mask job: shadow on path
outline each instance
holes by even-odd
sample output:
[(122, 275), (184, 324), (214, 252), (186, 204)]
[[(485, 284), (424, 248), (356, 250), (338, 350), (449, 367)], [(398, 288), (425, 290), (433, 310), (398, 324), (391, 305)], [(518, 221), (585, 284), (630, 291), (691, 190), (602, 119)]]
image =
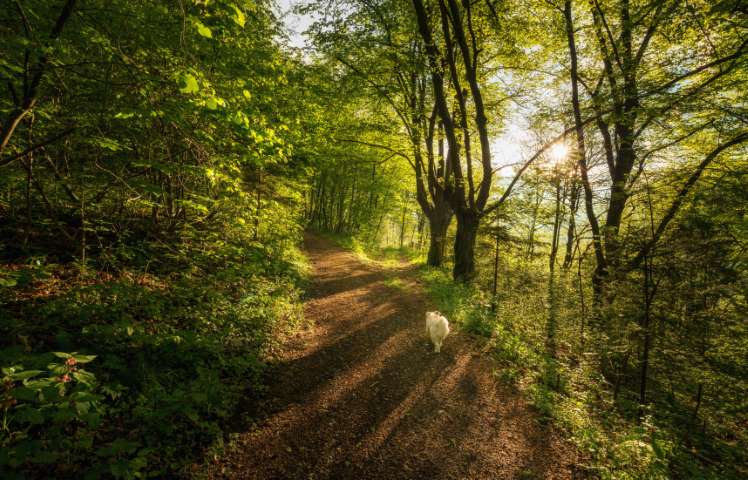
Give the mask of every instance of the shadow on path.
[[(314, 329), (303, 338), (299, 348), (289, 350), (285, 360), (274, 368), (263, 421), (257, 428), (239, 433), (236, 443), (219, 462), (209, 467), (209, 478), (283, 479), (448, 479), (574, 478), (575, 451), (552, 431), (539, 425), (536, 415), (515, 392), (497, 382), (492, 362), (475, 351), (474, 341), (459, 332), (447, 338), (441, 354), (433, 354), (423, 332), (424, 312), (430, 307), (410, 269), (384, 271), (365, 263), (319, 236), (308, 234), (304, 243), (314, 268), (313, 281), (304, 314), (315, 323)], [(400, 279), (398, 288), (389, 287), (384, 281), (394, 276)]]

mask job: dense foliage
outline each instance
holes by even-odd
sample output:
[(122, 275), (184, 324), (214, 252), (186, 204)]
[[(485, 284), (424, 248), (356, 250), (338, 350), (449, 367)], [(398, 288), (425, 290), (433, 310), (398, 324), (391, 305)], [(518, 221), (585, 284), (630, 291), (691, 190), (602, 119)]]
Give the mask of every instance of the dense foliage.
[(263, 395), (265, 367), (286, 334), (301, 323), (300, 297), (307, 266), (298, 246), (306, 226), (329, 232), (353, 247), (425, 260), (423, 278), (436, 303), (463, 328), (488, 339), (505, 379), (523, 388), (548, 420), (560, 424), (585, 455), (589, 472), (604, 478), (741, 478), (748, 474), (748, 393), (747, 144), (748, 7), (744, 1), (573, 0), (354, 0), (301, 2), (298, 12), (310, 15), (309, 50), (293, 49), (271, 3), (260, 0), (178, 1), (29, 0), (8, 2), (0, 12), (0, 257), (0, 475), (4, 478), (132, 478), (190, 475), (241, 421), (241, 403)]
[(298, 61), (275, 42), (280, 29), (268, 6), (254, 2), (38, 2), (18, 2), (2, 10), (2, 74), (9, 91), (0, 99), (4, 128), (1, 222), (3, 255), (0, 363), (3, 369), (0, 471), (4, 479), (16, 471), (32, 477), (73, 478), (107, 476), (126, 478), (183, 471), (203, 450), (222, 441), (222, 431), (240, 401), (258, 395), (266, 354), (285, 329), (299, 321), (298, 287), (306, 266), (298, 248), (305, 162), (292, 151), (305, 142), (298, 113)]

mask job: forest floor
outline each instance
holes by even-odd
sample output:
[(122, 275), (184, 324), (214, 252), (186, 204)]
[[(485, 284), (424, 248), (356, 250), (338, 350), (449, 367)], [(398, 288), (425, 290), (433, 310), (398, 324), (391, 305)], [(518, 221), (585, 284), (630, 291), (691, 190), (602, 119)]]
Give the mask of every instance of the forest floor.
[(431, 306), (412, 266), (385, 268), (362, 260), (317, 234), (306, 234), (305, 247), (313, 267), (312, 282), (303, 310), (312, 327), (294, 336), (270, 374), (273, 381), (258, 413), (261, 421), (236, 434), (226, 453), (207, 468), (209, 478), (276, 479), (569, 479), (577, 477), (577, 452), (553, 428), (540, 422), (537, 414), (515, 389), (502, 383), (496, 374), (497, 366), (480, 348), (480, 342), (465, 333), (453, 330), (440, 354), (435, 354), (425, 335), (424, 314)]

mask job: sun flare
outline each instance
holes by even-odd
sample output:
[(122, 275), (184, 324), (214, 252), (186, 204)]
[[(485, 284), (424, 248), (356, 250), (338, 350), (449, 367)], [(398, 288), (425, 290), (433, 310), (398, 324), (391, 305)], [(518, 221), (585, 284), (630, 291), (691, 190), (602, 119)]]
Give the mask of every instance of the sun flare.
[(557, 143), (550, 147), (549, 154), (550, 158), (553, 163), (557, 163), (561, 161), (566, 158), (569, 152), (568, 146), (564, 143)]

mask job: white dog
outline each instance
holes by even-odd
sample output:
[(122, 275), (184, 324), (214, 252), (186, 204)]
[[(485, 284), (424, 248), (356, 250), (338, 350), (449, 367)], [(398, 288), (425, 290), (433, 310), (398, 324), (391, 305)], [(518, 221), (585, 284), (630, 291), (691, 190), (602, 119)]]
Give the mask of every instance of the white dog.
[(449, 331), (449, 322), (440, 312), (436, 311), (426, 312), (426, 331), (431, 340), (434, 345), (436, 353), (439, 353), (443, 342)]

